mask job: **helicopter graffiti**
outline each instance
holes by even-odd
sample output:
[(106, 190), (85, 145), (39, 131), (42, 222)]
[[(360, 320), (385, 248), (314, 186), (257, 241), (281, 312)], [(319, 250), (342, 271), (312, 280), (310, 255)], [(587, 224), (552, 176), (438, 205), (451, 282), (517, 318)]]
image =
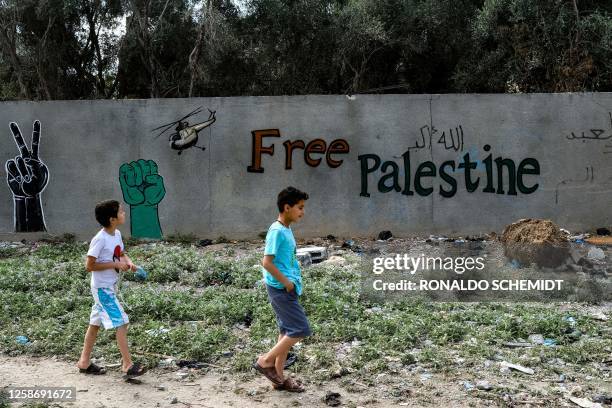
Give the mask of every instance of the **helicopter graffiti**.
[(183, 150), (193, 147), (195, 147), (204, 151), (205, 147), (199, 146), (196, 144), (198, 140), (198, 133), (202, 130), (212, 125), (216, 121), (215, 112), (208, 109), (209, 115), (208, 120), (191, 125), (185, 120), (202, 112), (202, 107), (201, 106), (178, 120), (162, 125), (152, 130), (152, 131), (162, 130), (154, 137), (156, 138), (169, 131), (174, 127), (174, 132), (170, 133), (168, 139), (170, 147), (174, 150), (177, 150), (179, 155), (181, 154)]

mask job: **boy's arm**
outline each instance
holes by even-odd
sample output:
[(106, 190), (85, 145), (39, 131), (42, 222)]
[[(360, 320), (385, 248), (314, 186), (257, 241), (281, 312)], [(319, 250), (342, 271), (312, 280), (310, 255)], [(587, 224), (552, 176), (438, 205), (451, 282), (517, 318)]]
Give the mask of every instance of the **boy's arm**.
[(262, 266), (272, 275), (285, 286), (286, 290), (290, 293), (294, 288), (294, 284), (274, 265), (273, 261), (274, 255), (264, 255), (262, 262)]
[(119, 269), (123, 271), (129, 269), (127, 262), (116, 262), (100, 263), (96, 262), (96, 257), (91, 256), (87, 256), (86, 262), (85, 266), (87, 271), (90, 272), (105, 270), (112, 268)]
[(134, 272), (135, 272), (137, 268), (134, 264), (131, 259), (127, 254), (127, 253), (123, 251), (121, 254), (121, 260), (127, 263), (128, 267)]

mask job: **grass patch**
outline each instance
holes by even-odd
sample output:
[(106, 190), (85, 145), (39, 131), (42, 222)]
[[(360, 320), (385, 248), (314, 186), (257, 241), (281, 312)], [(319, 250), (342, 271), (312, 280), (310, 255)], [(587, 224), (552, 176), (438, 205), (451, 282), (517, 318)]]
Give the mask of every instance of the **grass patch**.
[[(305, 290), (301, 300), (313, 328), (313, 335), (302, 343), (297, 369), (319, 377), (321, 370), (331, 372), (340, 368), (336, 351), (346, 348), (346, 355), (341, 362), (342, 366), (363, 377), (390, 370), (390, 360), (407, 367), (416, 363), (434, 371), (452, 371), (457, 357), (472, 361), (492, 360), (500, 352), (510, 359), (513, 355), (502, 346), (504, 342), (525, 339), (531, 334), (540, 334), (557, 342), (557, 347), (536, 347), (525, 352), (529, 358), (545, 361), (558, 358), (574, 365), (600, 362), (610, 355), (612, 340), (609, 335), (612, 323), (595, 321), (576, 310), (563, 312), (554, 307), (534, 304), (458, 303), (430, 303), (417, 299), (406, 298), (394, 303), (377, 303), (360, 297), (359, 256), (349, 253), (346, 266), (318, 264), (303, 270)], [(153, 366), (160, 360), (152, 354), (169, 355), (178, 358), (223, 364), (236, 373), (248, 373), (253, 357), (273, 346), (277, 335), (276, 321), (261, 282), (260, 249), (246, 250), (235, 243), (214, 251), (201, 249), (185, 239), (175, 242), (141, 242), (127, 249), (134, 261), (150, 272), (147, 282), (137, 282), (131, 272), (125, 275), (121, 291), (131, 323), (129, 337), (132, 351)], [(75, 360), (80, 351), (92, 303), (89, 286), (90, 275), (83, 266), (87, 245), (64, 241), (0, 251), (0, 352), (11, 354), (62, 355)], [(94, 352), (96, 356), (115, 362), (119, 357), (113, 331), (101, 331)], [(23, 345), (16, 341), (16, 336), (26, 336), (30, 343)]]

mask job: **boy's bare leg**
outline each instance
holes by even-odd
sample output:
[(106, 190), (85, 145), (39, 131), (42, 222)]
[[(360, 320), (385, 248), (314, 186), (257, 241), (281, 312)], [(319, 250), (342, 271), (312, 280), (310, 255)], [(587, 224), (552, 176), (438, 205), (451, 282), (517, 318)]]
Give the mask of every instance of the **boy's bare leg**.
[(99, 326), (89, 325), (85, 336), (83, 349), (79, 360), (77, 364), (78, 368), (85, 369), (89, 368), (90, 362), (90, 358), (97, 336), (99, 330)]
[(283, 348), (279, 350), (278, 354), (276, 355), (275, 362), (275, 367), (279, 378), (284, 379), (284, 366), (289, 350), (298, 342), (303, 339), (299, 337), (291, 338), (293, 337), (284, 336), (280, 343), (283, 345)]
[(299, 342), (303, 338), (297, 337), (293, 337), (283, 336), (275, 346), (267, 353), (259, 357), (258, 362), (261, 367), (275, 367), (279, 378), (284, 379), (284, 364), (286, 360), (288, 351), (290, 350), (292, 346)]
[(127, 372), (130, 367), (132, 366), (132, 362), (131, 357), (128, 346), (127, 333), (128, 325), (126, 324), (117, 328), (116, 332), (116, 336), (117, 344), (121, 354), (122, 358), (122, 371)]

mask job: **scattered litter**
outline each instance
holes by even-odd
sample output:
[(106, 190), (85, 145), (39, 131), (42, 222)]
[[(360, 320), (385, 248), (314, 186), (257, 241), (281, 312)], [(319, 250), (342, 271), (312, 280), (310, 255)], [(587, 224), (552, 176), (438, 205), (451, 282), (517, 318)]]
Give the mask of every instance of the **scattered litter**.
[(504, 346), (514, 348), (520, 348), (524, 347), (526, 348), (533, 347), (533, 344), (528, 342), (507, 342), (503, 343)]
[(354, 245), (354, 241), (352, 240), (347, 240), (343, 242), (342, 247), (343, 248), (352, 248)]
[(337, 265), (342, 266), (346, 264), (346, 259), (340, 256), (337, 256), (335, 255), (328, 258), (328, 259), (322, 262), (322, 263), (327, 264)]
[(22, 345), (26, 345), (30, 343), (28, 337), (21, 335), (20, 336), (16, 336), (16, 341), (17, 343)]
[(462, 383), (465, 390), (469, 392), (470, 391), (474, 390), (475, 388), (474, 384), (468, 381), (463, 381)]
[(600, 394), (602, 395), (597, 395), (593, 397), (593, 402), (609, 405), (612, 405), (612, 395), (606, 395)]
[(159, 385), (155, 387), (157, 390), (162, 391), (166, 391), (167, 388), (166, 387), (162, 385)]
[(298, 257), (302, 254), (308, 253), (310, 255), (312, 263), (317, 263), (327, 259), (328, 255), (327, 252), (327, 248), (321, 247), (312, 246), (310, 247), (298, 248), (296, 252)]
[(335, 241), (336, 239), (337, 238), (333, 235), (329, 234), (326, 238), (331, 241)]
[(584, 234), (580, 234), (572, 236), (569, 237), (569, 240), (577, 242), (578, 241), (583, 241), (591, 235), (587, 233), (582, 233)]
[(562, 319), (567, 322), (573, 327), (575, 326), (576, 322), (575, 318), (571, 316), (567, 316)]
[(587, 259), (592, 260), (601, 260), (605, 258), (605, 254), (603, 250), (601, 248), (595, 247), (591, 247), (588, 252), (587, 255)]
[(144, 332), (151, 336), (156, 337), (161, 334), (164, 334), (170, 332), (170, 329), (167, 329), (163, 327), (158, 328), (160, 329), (153, 329), (147, 330)]
[(583, 408), (603, 408), (603, 406), (602, 405), (598, 403), (594, 403), (589, 400), (585, 398), (569, 397), (568, 399), (572, 402), (579, 406)]
[(534, 374), (534, 370), (520, 365), (510, 363), (506, 361), (503, 361), (499, 364), (503, 367), (516, 370), (522, 372), (526, 374), (532, 375)]
[(198, 241), (198, 246), (203, 247), (205, 247), (213, 244), (213, 241), (209, 239), (205, 239)]
[(171, 367), (175, 365), (175, 359), (171, 358), (167, 358), (162, 360), (158, 363), (159, 367), (163, 368), (167, 367)]
[(602, 311), (597, 311), (599, 312), (593, 312), (590, 316), (594, 319), (602, 321), (607, 321), (608, 319), (607, 315)]
[(171, 404), (177, 404), (178, 402), (178, 398), (176, 397), (172, 397), (170, 403)]
[(421, 382), (425, 382), (432, 378), (433, 376), (433, 374), (429, 373), (424, 373), (420, 375), (420, 378)]
[(324, 402), (329, 406), (335, 407), (341, 405), (341, 395), (340, 393), (328, 391), (325, 397), (324, 398)]
[(308, 266), (312, 265), (312, 259), (310, 253), (297, 253), (296, 255), (301, 267), (304, 268), (308, 267)]
[(514, 259), (512, 259), (509, 264), (514, 269), (519, 269), (521, 266), (520, 262), (518, 260)]
[(602, 236), (606, 236), (611, 235), (611, 231), (607, 228), (603, 227), (604, 228), (599, 228), (596, 230), (597, 234), (597, 235)]
[(547, 338), (545, 340), (544, 338), (543, 345), (545, 346), (552, 347), (557, 345), (557, 344), (556, 340)]
[(180, 371), (176, 373), (176, 376), (180, 378), (178, 379), (184, 379), (188, 377), (189, 375), (189, 373), (184, 371)]
[(592, 237), (585, 240), (590, 244), (604, 246), (612, 246), (612, 236), (595, 236), (597, 237)]
[(489, 382), (485, 380), (481, 380), (476, 383), (476, 388), (480, 390), (489, 391), (493, 389), (493, 387)]
[(539, 334), (533, 334), (528, 337), (529, 342), (530, 342), (534, 344), (539, 344), (539, 345), (544, 343), (544, 339), (543, 335)]
[(178, 367), (185, 368), (201, 369), (207, 366), (207, 364), (199, 362), (196, 360), (180, 360), (176, 363)]
[(391, 232), (392, 231), (385, 230), (383, 231), (381, 231), (378, 235), (378, 239), (381, 240), (385, 241), (389, 239), (393, 236)]

